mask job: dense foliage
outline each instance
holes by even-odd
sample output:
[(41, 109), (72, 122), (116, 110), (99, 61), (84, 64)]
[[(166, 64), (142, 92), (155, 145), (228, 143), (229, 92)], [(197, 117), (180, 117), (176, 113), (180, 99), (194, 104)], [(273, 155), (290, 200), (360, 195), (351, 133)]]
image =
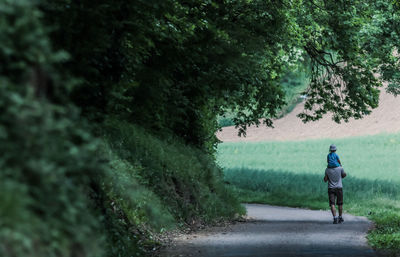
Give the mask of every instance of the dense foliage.
[[(42, 1), (41, 8), (45, 12), (47, 23), (62, 28), (52, 33), (53, 42), (58, 48), (67, 50), (73, 57), (67, 70), (86, 81), (74, 91), (75, 102), (83, 108), (89, 116), (100, 119), (104, 113), (119, 114), (122, 119), (142, 125), (164, 135), (172, 133), (184, 138), (188, 142), (210, 151), (215, 142), (216, 115), (227, 111), (235, 114), (234, 121), (242, 134), (247, 125), (258, 124), (261, 117), (267, 125), (272, 125), (271, 120), (284, 103), (284, 94), (280, 85), (281, 76), (296, 65), (302, 57), (310, 58), (311, 81), (307, 93), (306, 112), (300, 116), (306, 121), (318, 119), (328, 112), (333, 112), (335, 121), (347, 120), (351, 117), (360, 118), (377, 106), (382, 79), (393, 82), (389, 88), (396, 93), (397, 65), (396, 59), (392, 54), (398, 38), (395, 11), (397, 7), (386, 1), (304, 1), (296, 0), (274, 1), (255, 0), (251, 1), (143, 1), (139, 0), (132, 4), (122, 0), (97, 2), (60, 0), (56, 1)], [(379, 79), (374, 73), (383, 74)]]
[(217, 0), (152, 0), (75, 1), (69, 0), (2, 0), (0, 4), (0, 120), (0, 147), (3, 153), (0, 159), (0, 255), (5, 256), (128, 256), (142, 254), (153, 232), (194, 220), (212, 221), (222, 217), (231, 218), (242, 210), (225, 186), (212, 154), (216, 148), (217, 116), (229, 111), (242, 134), (250, 124), (260, 124), (261, 117), (269, 127), (285, 101), (285, 90), (281, 88), (282, 75), (289, 73), (305, 60), (310, 60), (311, 80), (307, 93), (306, 107), (310, 112), (301, 116), (305, 121), (317, 119), (327, 112), (333, 112), (336, 121), (362, 117), (378, 104), (378, 88), (383, 80), (390, 81), (388, 91), (398, 93), (397, 83), (399, 79), (397, 56), (399, 4), (385, 1)]
[(276, 109), (283, 104), (283, 93), (279, 86), (279, 76), (286, 62), (281, 57), (290, 47), (280, 35), (289, 35), (289, 30), (285, 5), (267, 1), (259, 1), (252, 3), (245, 1), (191, 1), (183, 2), (174, 0), (164, 1), (137, 1), (133, 4), (120, 0), (110, 3), (106, 0), (102, 3), (90, 1), (73, 2), (69, 1), (45, 2), (41, 5), (49, 24), (56, 24), (64, 29), (55, 31), (52, 35), (56, 46), (69, 52), (73, 57), (68, 70), (78, 77), (91, 78), (74, 91), (75, 101), (91, 115), (108, 113), (117, 114), (123, 119), (140, 125), (162, 134), (176, 134), (188, 142), (210, 151), (215, 143), (214, 133), (217, 127), (216, 114), (230, 108), (235, 109), (237, 114), (235, 122), (243, 124), (258, 122), (259, 117), (264, 116), (273, 117), (276, 113)]
[(103, 251), (100, 246), (103, 242), (100, 223), (95, 210), (91, 206), (88, 196), (90, 192), (89, 184), (104, 172), (95, 156), (96, 144), (84, 126), (77, 126), (80, 118), (77, 109), (71, 106), (61, 106), (53, 104), (43, 96), (49, 92), (47, 87), (52, 83), (54, 97), (58, 89), (68, 88), (70, 81), (58, 79), (62, 77), (52, 69), (64, 57), (63, 53), (53, 52), (45, 31), (39, 22), (41, 14), (26, 1), (3, 1), (0, 5), (0, 56), (2, 60), (0, 64), (0, 107), (1, 111), (0, 122), (0, 146), (2, 154), (0, 158), (0, 207), (0, 256), (101, 256)]
[[(0, 3), (0, 29), (1, 33), (0, 56), (5, 62), (0, 62), (0, 108), (2, 112), (0, 119), (0, 139), (2, 154), (0, 161), (1, 194), (0, 199), (0, 256), (143, 256), (147, 247), (155, 247), (150, 234), (194, 221), (207, 222), (232, 217), (243, 210), (225, 187), (222, 180), (221, 171), (213, 162), (213, 158), (173, 137), (166, 143), (138, 127), (117, 120), (105, 119), (104, 123), (87, 123), (80, 114), (79, 109), (70, 102), (68, 94), (75, 85), (80, 82), (62, 69), (69, 57), (66, 52), (52, 50), (47, 27), (42, 25), (43, 14), (29, 1), (10, 1)], [(102, 136), (94, 139), (93, 132)]]

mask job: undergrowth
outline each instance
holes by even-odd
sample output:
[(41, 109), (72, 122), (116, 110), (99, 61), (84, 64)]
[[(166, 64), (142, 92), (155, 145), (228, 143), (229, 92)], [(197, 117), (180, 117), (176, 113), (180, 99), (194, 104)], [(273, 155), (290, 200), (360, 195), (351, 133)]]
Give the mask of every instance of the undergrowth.
[[(105, 121), (104, 130), (104, 136), (112, 152), (120, 159), (116, 165), (128, 165), (132, 170), (129, 175), (153, 193), (151, 195), (158, 198), (158, 201), (154, 201), (154, 205), (159, 217), (154, 220), (163, 221), (171, 221), (172, 216), (176, 221), (191, 222), (195, 219), (200, 219), (206, 222), (211, 222), (221, 217), (231, 218), (237, 213), (244, 213), (239, 203), (229, 190), (224, 187), (222, 170), (215, 165), (213, 158), (197, 149), (184, 144), (176, 139), (164, 141), (148, 133), (140, 127), (113, 119)], [(153, 203), (152, 199), (147, 199), (148, 203)], [(171, 222), (160, 222), (166, 224)], [(150, 218), (151, 215), (144, 215)]]

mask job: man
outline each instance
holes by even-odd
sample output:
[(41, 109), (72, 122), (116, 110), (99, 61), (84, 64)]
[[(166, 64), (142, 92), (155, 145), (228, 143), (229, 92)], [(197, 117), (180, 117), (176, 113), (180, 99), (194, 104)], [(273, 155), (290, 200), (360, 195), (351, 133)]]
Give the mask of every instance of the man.
[[(341, 223), (345, 222), (342, 216), (343, 208), (343, 199), (342, 178), (346, 177), (346, 174), (343, 169), (339, 158), (337, 154), (335, 153), (337, 149), (335, 145), (330, 145), (330, 152), (327, 157), (328, 166), (325, 171), (324, 182), (328, 182), (328, 190), (329, 202), (331, 210), (333, 217), (333, 224)], [(339, 212), (339, 217), (336, 216), (335, 201), (338, 206)]]

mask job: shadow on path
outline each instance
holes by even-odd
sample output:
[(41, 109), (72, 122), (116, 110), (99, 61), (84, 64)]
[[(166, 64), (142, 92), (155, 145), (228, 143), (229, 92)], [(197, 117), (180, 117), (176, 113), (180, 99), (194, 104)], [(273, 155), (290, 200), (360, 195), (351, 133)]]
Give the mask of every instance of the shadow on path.
[(164, 250), (160, 256), (192, 256), (196, 257), (227, 256), (303, 256), (307, 257), (330, 256), (361, 256), (366, 257), (379, 256), (367, 244), (365, 236), (372, 224), (367, 218), (348, 215), (344, 215), (345, 224), (332, 224), (331, 214), (327, 211), (317, 211), (294, 208), (252, 204), (245, 204), (250, 221), (233, 225), (226, 228), (216, 227), (192, 235), (175, 238), (174, 245)]

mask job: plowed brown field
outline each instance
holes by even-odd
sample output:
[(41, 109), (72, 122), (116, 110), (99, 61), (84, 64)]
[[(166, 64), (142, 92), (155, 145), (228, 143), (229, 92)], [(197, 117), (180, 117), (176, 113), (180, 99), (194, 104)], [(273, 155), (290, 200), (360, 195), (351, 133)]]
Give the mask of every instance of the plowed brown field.
[(323, 138), (340, 138), (365, 135), (372, 135), (382, 133), (392, 133), (400, 131), (400, 98), (387, 93), (382, 90), (380, 97), (379, 107), (373, 110), (371, 114), (359, 120), (352, 119), (347, 123), (338, 124), (332, 121), (330, 114), (318, 121), (304, 124), (296, 115), (302, 112), (304, 105), (303, 103), (298, 104), (292, 112), (281, 118), (274, 121), (275, 128), (268, 128), (264, 126), (257, 127), (253, 126), (247, 129), (247, 137), (237, 137), (238, 131), (233, 127), (225, 127), (222, 131), (217, 133), (218, 138), (223, 142), (244, 141), (284, 141), (301, 140)]

